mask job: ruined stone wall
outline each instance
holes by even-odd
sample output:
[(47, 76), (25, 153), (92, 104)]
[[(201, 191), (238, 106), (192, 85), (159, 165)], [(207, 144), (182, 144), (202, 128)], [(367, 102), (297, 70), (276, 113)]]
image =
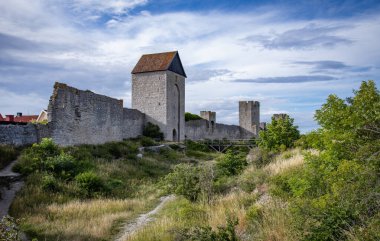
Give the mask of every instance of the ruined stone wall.
[(100, 144), (112, 141), (120, 141), (127, 138), (134, 137), (142, 134), (142, 126), (144, 122), (144, 114), (135, 110), (124, 109), (122, 100), (119, 100), (102, 95), (96, 94), (88, 90), (83, 91), (57, 82), (54, 87), (54, 91), (49, 102), (48, 113), (48, 119), (51, 136), (56, 143), (64, 146), (82, 144)]
[(239, 126), (234, 125), (230, 125), (215, 123), (213, 126), (210, 121), (204, 120), (193, 120), (185, 122), (186, 128), (186, 138), (191, 140), (210, 139), (225, 139), (223, 138), (232, 139), (249, 139), (254, 137), (254, 134), (244, 129)]
[(48, 125), (36, 124), (29, 123), (25, 125), (16, 125), (12, 124), (4, 125), (0, 125), (0, 144), (14, 145), (16, 146), (29, 145), (35, 143), (40, 142), (42, 138), (49, 137), (49, 129)]

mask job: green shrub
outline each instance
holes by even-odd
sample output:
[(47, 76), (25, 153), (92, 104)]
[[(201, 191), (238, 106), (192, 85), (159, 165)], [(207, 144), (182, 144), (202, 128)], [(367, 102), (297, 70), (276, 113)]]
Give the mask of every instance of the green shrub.
[(180, 164), (175, 166), (173, 172), (170, 173), (163, 178), (162, 182), (165, 192), (172, 193), (183, 196), (191, 201), (196, 201), (198, 198), (201, 192), (199, 180), (199, 171), (200, 171), (199, 167), (194, 166), (189, 164)]
[(55, 178), (54, 176), (50, 175), (44, 175), (42, 178), (42, 188), (46, 191), (53, 192), (57, 192), (61, 190), (61, 189), (58, 182)]
[(217, 231), (212, 230), (211, 226), (196, 226), (194, 227), (181, 229), (176, 231), (176, 236), (175, 240), (182, 241), (234, 241), (238, 241), (239, 239), (236, 233), (235, 228), (238, 223), (238, 219), (231, 216), (232, 215), (227, 215), (227, 221), (226, 226), (218, 227)]
[(260, 168), (265, 166), (273, 161), (275, 154), (274, 152), (268, 150), (268, 149), (258, 147), (251, 150), (248, 156), (249, 161), (255, 165), (256, 167)]
[(230, 175), (235, 175), (241, 173), (248, 163), (247, 163), (245, 155), (244, 155), (240, 153), (234, 153), (233, 151), (229, 150), (228, 150), (225, 155), (221, 158), (217, 160), (216, 166), (218, 171), (223, 175), (232, 176)]
[(46, 159), (54, 157), (59, 155), (61, 151), (59, 147), (49, 138), (43, 138), (41, 143), (37, 143), (33, 144), (30, 148), (24, 149), (17, 164), (15, 166), (15, 170), (23, 174), (29, 174), (36, 171), (41, 171), (46, 170), (47, 166)]
[(104, 187), (105, 187), (103, 180), (96, 174), (93, 172), (89, 171), (87, 172), (81, 173), (76, 176), (75, 179), (79, 186), (85, 193), (86, 195), (91, 197), (92, 196), (98, 192), (100, 192), (104, 191)]
[(204, 144), (190, 140), (186, 140), (186, 145), (187, 151), (195, 151), (206, 152), (210, 152), (210, 150), (208, 146)]
[(150, 122), (148, 122), (146, 126), (145, 126), (143, 130), (143, 134), (144, 136), (159, 140), (163, 140), (164, 136), (162, 132), (160, 130), (159, 126), (154, 124)]
[(186, 122), (192, 120), (198, 120), (203, 119), (198, 115), (187, 112), (185, 112), (185, 120)]
[(153, 146), (157, 145), (156, 141), (155, 141), (151, 138), (150, 137), (142, 136), (140, 139), (140, 144), (145, 147), (149, 146)]

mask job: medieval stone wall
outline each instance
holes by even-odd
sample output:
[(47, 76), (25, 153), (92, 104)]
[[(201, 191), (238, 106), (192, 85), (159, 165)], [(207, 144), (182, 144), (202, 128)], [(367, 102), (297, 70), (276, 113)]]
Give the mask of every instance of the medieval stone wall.
[(220, 124), (218, 123), (212, 124), (212, 122), (203, 119), (201, 120), (194, 120), (185, 122), (186, 128), (186, 138), (191, 140), (210, 139), (225, 139), (223, 138), (232, 139), (248, 139), (254, 137), (254, 133), (248, 131), (244, 129), (239, 126), (233, 125)]
[(90, 91), (83, 91), (57, 82), (54, 87), (54, 91), (49, 102), (48, 113), (50, 132), (51, 136), (56, 143), (60, 145), (95, 144), (100, 144), (112, 141), (120, 141), (127, 138), (135, 137), (142, 134), (142, 126), (144, 122), (144, 114), (136, 110), (123, 109), (123, 101), (94, 93)]
[(28, 145), (42, 141), (41, 139), (49, 136), (49, 129), (48, 125), (36, 124), (30, 123), (26, 125), (16, 125), (12, 124), (4, 125), (0, 125), (0, 144), (14, 145), (17, 146)]

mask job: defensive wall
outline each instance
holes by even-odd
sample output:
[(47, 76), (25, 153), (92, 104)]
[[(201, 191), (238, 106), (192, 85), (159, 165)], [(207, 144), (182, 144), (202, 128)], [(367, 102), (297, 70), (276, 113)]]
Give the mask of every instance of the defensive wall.
[(35, 143), (40, 142), (42, 138), (48, 137), (50, 136), (49, 129), (49, 125), (28, 123), (29, 124), (4, 124), (0, 125), (0, 144), (14, 145), (16, 146), (29, 145)]

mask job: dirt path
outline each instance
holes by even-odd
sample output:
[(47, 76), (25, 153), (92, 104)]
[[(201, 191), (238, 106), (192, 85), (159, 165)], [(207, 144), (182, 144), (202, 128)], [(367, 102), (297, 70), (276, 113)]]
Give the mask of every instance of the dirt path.
[(16, 173), (12, 171), (13, 166), (17, 163), (14, 161), (0, 171), (0, 178), (2, 182), (7, 183), (7, 186), (3, 187), (0, 187), (1, 196), (0, 201), (0, 218), (8, 214), (9, 208), (16, 194), (21, 188), (24, 184), (24, 183), (20, 178), (20, 174)]
[(134, 233), (142, 228), (150, 222), (154, 220), (152, 216), (158, 212), (167, 202), (172, 200), (176, 197), (173, 195), (168, 195), (170, 196), (165, 196), (160, 198), (160, 202), (154, 209), (147, 213), (140, 215), (134, 222), (126, 224), (123, 229), (120, 236), (114, 241), (124, 241), (128, 239)]

